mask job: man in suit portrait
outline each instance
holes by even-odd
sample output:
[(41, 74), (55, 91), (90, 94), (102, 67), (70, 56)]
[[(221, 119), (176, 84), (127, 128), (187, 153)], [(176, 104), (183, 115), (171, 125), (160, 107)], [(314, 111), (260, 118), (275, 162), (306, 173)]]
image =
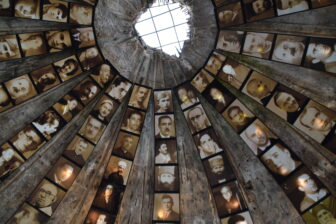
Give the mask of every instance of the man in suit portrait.
[(134, 157), (134, 153), (137, 142), (137, 141), (135, 138), (135, 136), (130, 135), (123, 132), (120, 133), (124, 135), (120, 137), (121, 136), (119, 134), (120, 140), (120, 142), (118, 138), (118, 142), (120, 143), (118, 148), (113, 149), (113, 153), (119, 156), (129, 159), (133, 159)]
[(158, 138), (168, 138), (175, 137), (175, 130), (174, 126), (173, 117), (172, 115), (164, 115), (160, 116), (156, 116), (158, 117), (156, 124), (156, 127), (157, 133), (155, 137)]
[(103, 182), (103, 183), (99, 188), (96, 196), (94, 200), (93, 205), (98, 207), (104, 209), (108, 210), (109, 212), (116, 213), (118, 209), (120, 201), (121, 189), (108, 182)]
[(179, 182), (177, 168), (176, 166), (158, 166), (154, 168), (157, 175), (156, 174), (155, 190), (158, 191), (163, 191), (163, 192), (167, 191), (171, 192), (172, 191), (178, 191), (179, 187)]
[(178, 221), (179, 219), (179, 214), (175, 211), (173, 209), (174, 202), (173, 198), (169, 195), (168, 194), (164, 194), (161, 198), (161, 209), (163, 209), (159, 211), (156, 218), (157, 220), (170, 221)]
[(240, 197), (237, 191), (236, 186), (226, 185), (221, 187), (220, 188), (220, 194), (215, 196), (218, 196), (216, 201), (220, 216), (222, 216), (230, 214), (235, 213), (242, 210), (244, 207), (243, 201)]
[(73, 147), (74, 148), (65, 150), (64, 155), (65, 155), (80, 165), (84, 165), (86, 160), (83, 155), (90, 148), (89, 145), (91, 143), (89, 143), (83, 139), (77, 136), (77, 140), (75, 144), (73, 144)]
[(125, 184), (124, 183), (124, 180), (125, 170), (127, 167), (127, 163), (124, 161), (120, 160), (119, 162), (118, 160), (117, 168), (110, 173), (108, 177), (108, 181), (121, 185)]
[(191, 129), (193, 129), (192, 133), (194, 133), (202, 130), (210, 126), (212, 126), (211, 125), (201, 105), (192, 108), (186, 112), (184, 113), (187, 114), (187, 117), (191, 125)]
[(206, 171), (209, 181), (212, 186), (217, 184), (222, 183), (231, 179), (234, 177), (232, 170), (229, 165), (229, 161), (224, 161), (224, 159), (222, 155), (218, 155), (211, 158), (205, 163), (206, 167)]
[(135, 86), (133, 90), (129, 105), (133, 107), (135, 107), (141, 109), (146, 109), (147, 107), (149, 95), (150, 93), (150, 89), (140, 86)]

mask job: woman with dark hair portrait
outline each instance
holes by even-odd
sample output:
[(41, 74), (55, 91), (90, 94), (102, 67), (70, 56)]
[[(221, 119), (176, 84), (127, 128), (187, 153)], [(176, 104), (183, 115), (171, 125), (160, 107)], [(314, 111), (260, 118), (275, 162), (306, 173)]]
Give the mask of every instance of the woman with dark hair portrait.
[(34, 19), (39, 19), (40, 17), (40, 0), (16, 0), (14, 4), (15, 12), (15, 17), (27, 18)]
[(43, 20), (60, 22), (67, 22), (68, 14), (68, 3), (63, 1), (55, 0), (46, 0), (44, 1), (43, 10), (43, 16), (42, 18)]
[(0, 39), (0, 61), (10, 60), (12, 59), (21, 58), (21, 55), (19, 49), (18, 43), (15, 35), (9, 35), (7, 36), (1, 36)]
[(38, 91), (41, 92), (45, 91), (59, 84), (60, 82), (59, 78), (58, 78), (54, 69), (51, 65), (48, 65), (32, 72), (30, 74), (35, 84)]
[(219, 36), (217, 44), (217, 48), (221, 49), (222, 50), (236, 53), (240, 53), (241, 47), (242, 49), (242, 44), (244, 32), (240, 31), (236, 31), (222, 30), (219, 35)]
[(47, 50), (44, 38), (43, 33), (31, 33), (27, 34), (19, 34), (20, 42), (23, 53), (24, 57), (38, 55), (47, 53)]
[(90, 79), (85, 79), (80, 85), (75, 88), (75, 95), (80, 99), (83, 104), (87, 104), (97, 95), (100, 90), (98, 86)]
[(78, 62), (74, 56), (71, 57), (55, 63), (56, 70), (60, 76), (63, 82), (64, 81), (65, 81), (80, 73), (81, 71)]
[(55, 52), (60, 51), (72, 46), (70, 35), (69, 31), (65, 30), (61, 30), (63, 31), (50, 31), (46, 32), (46, 37), (48, 45), (51, 49), (50, 48), (49, 52)]
[(61, 100), (53, 106), (56, 111), (67, 121), (70, 121), (74, 116), (80, 112), (83, 107), (74, 96), (67, 94), (69, 95), (64, 96)]
[(79, 55), (79, 59), (83, 68), (86, 70), (88, 70), (96, 66), (100, 63), (102, 62), (102, 58), (99, 53), (98, 49), (96, 47), (92, 47), (82, 51)]
[(50, 139), (54, 133), (55, 134), (61, 127), (61, 119), (57, 113), (51, 110), (49, 110), (45, 112), (32, 124), (48, 139)]

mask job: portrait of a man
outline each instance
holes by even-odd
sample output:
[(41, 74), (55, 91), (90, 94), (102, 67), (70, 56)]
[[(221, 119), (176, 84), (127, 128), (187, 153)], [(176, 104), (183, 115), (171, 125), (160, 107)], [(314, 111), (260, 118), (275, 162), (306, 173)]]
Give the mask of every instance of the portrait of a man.
[(43, 92), (60, 84), (61, 83), (53, 66), (49, 65), (48, 64), (47, 66), (40, 68), (34, 71), (30, 72), (30, 74), (36, 87), (39, 92)]
[(211, 186), (228, 181), (234, 178), (234, 174), (233, 172), (230, 164), (226, 157), (222, 154), (214, 156), (208, 159), (203, 162), (207, 176)]
[(141, 109), (146, 110), (148, 105), (151, 92), (152, 91), (148, 88), (141, 86), (135, 85), (132, 91), (131, 97), (129, 102), (129, 106), (130, 106)]
[(92, 101), (95, 97), (100, 91), (100, 89), (98, 85), (91, 79), (89, 77), (85, 79), (78, 85), (72, 90), (74, 95), (85, 105)]
[(73, 23), (83, 25), (91, 25), (93, 16), (93, 9), (91, 6), (76, 4), (71, 4), (70, 7), (70, 23)]
[(177, 92), (179, 102), (182, 109), (183, 110), (199, 102), (199, 100), (193, 91), (191, 87), (191, 86), (185, 84), (177, 88), (176, 94)]
[(160, 194), (158, 193), (154, 195), (154, 211), (153, 218), (154, 220), (171, 221), (179, 221), (179, 194)]
[(155, 164), (172, 164), (177, 163), (176, 141), (176, 140), (171, 139), (171, 140), (160, 139), (155, 141)]
[(106, 181), (102, 181), (102, 182), (98, 189), (97, 193), (93, 202), (93, 205), (97, 207), (108, 211), (111, 213), (116, 215), (121, 201), (121, 197), (123, 192), (123, 189), (119, 186), (114, 185), (111, 183)]
[(39, 55), (48, 53), (47, 51), (47, 47), (45, 39), (43, 33), (26, 33), (24, 34), (20, 34), (18, 35), (19, 37), (21, 47), (23, 54), (23, 56), (27, 57), (30, 56)]
[(56, 0), (44, 0), (43, 7), (43, 14), (42, 19), (48, 21), (63, 22), (67, 22), (68, 18), (69, 8), (69, 3), (64, 1)]
[(49, 181), (45, 179), (44, 179), (35, 190), (30, 197), (28, 201), (29, 203), (37, 208), (49, 216), (51, 216), (54, 211), (57, 207), (58, 205), (61, 201), (65, 194), (65, 192), (54, 184)]
[(64, 157), (65, 156), (77, 164), (81, 166), (83, 166), (87, 160), (94, 148), (94, 145), (87, 141), (81, 137), (77, 135), (72, 139), (72, 140), (63, 153)]
[(78, 56), (80, 62), (84, 70), (88, 70), (102, 63), (103, 61), (103, 59), (97, 47), (91, 47), (89, 48), (88, 48), (79, 53)]
[(274, 7), (274, 5), (272, 0), (243, 0), (243, 7), (245, 12), (246, 20), (249, 22), (260, 20), (273, 17), (275, 16)]
[(16, 169), (23, 163), (24, 163), (24, 159), (7, 143), (6, 143), (0, 147), (0, 178), (12, 172)]
[(62, 98), (55, 104), (54, 103), (53, 107), (62, 118), (68, 122), (69, 121), (75, 116), (83, 109), (83, 105), (73, 96), (71, 94), (67, 94)]
[(269, 58), (272, 46), (274, 35), (275, 34), (261, 33), (251, 32), (247, 32), (245, 39), (243, 50), (243, 54), (260, 58), (267, 59)]
[(248, 211), (247, 211), (245, 212), (244, 212), (237, 214), (231, 216), (223, 219), (221, 219), (221, 224), (253, 224), (253, 222), (250, 215)]
[(125, 79), (119, 76), (113, 80), (111, 85), (110, 85), (106, 91), (106, 93), (112, 97), (112, 98), (117, 100), (120, 102), (122, 101), (125, 96), (132, 85), (132, 84)]
[(18, 104), (31, 98), (36, 95), (37, 95), (37, 92), (34, 87), (31, 80), (27, 74), (23, 75), (5, 82), (5, 86), (8, 92), (15, 104)]
[(95, 208), (91, 208), (84, 222), (84, 224), (105, 224), (114, 223), (115, 219), (112, 215), (105, 211), (96, 209)]
[(21, 54), (19, 48), (18, 42), (15, 35), (8, 35), (4, 36), (0, 36), (0, 61), (12, 60), (13, 59), (21, 58)]
[(198, 91), (202, 93), (206, 88), (214, 79), (207, 71), (203, 70), (202, 70), (192, 79), (191, 83)]
[(1, 84), (0, 87), (0, 112), (4, 111), (13, 106), (13, 105), (12, 101), (10, 97), (3, 86)]
[(120, 131), (122, 132), (119, 132), (115, 146), (112, 153), (123, 158), (133, 160), (136, 150), (139, 139), (139, 137), (125, 132)]
[(114, 101), (108, 97), (104, 95), (96, 105), (92, 113), (91, 114), (105, 123), (108, 123), (111, 119), (114, 113), (117, 109), (119, 105)]
[(141, 129), (142, 131), (142, 126), (144, 121), (145, 113), (141, 111), (133, 110), (135, 109), (128, 108), (127, 111), (124, 116), (122, 125), (121, 129), (124, 130), (140, 135)]
[(302, 11), (310, 9), (309, 8), (309, 4), (307, 0), (276, 0), (277, 12), (279, 16)]
[(119, 185), (126, 185), (131, 167), (132, 166), (132, 162), (128, 160), (120, 158), (112, 155), (107, 166), (107, 168), (105, 172), (105, 179), (109, 182)]
[(46, 34), (47, 43), (49, 47), (49, 52), (56, 52), (61, 51), (72, 46), (72, 44), (69, 31), (67, 30), (60, 30), (56, 31), (47, 31)]
[(49, 109), (40, 116), (33, 122), (32, 123), (37, 129), (41, 134), (42, 132), (43, 136), (49, 140), (50, 139), (64, 126), (64, 123), (62, 119), (56, 112), (51, 109)]
[(79, 75), (82, 71), (77, 60), (76, 56), (71, 56), (69, 57), (54, 63), (54, 65), (60, 77), (63, 82), (76, 76), (77, 75)]
[(178, 192), (179, 190), (179, 182), (178, 167), (176, 166), (155, 166), (155, 178), (156, 176), (155, 183), (155, 191), (160, 192)]
[(81, 28), (71, 29), (72, 43), (75, 48), (77, 48), (90, 47), (96, 45), (94, 32), (92, 27), (85, 27)]
[(16, 0), (14, 1), (15, 17), (34, 19), (40, 19), (40, 0)]
[(210, 122), (207, 117), (203, 108), (201, 105), (197, 105), (185, 111), (184, 114), (186, 118), (190, 129), (191, 129), (192, 133), (195, 133), (200, 131), (206, 128), (211, 126)]
[(79, 131), (79, 135), (80, 134), (92, 142), (96, 144), (97, 143), (105, 128), (106, 127), (102, 122), (95, 118), (91, 116), (90, 115)]
[(219, 23), (220, 28), (224, 28), (230, 26), (243, 24), (244, 22), (243, 12), (242, 11), (241, 4), (240, 2), (236, 2), (221, 7), (217, 9), (217, 12)]
[(222, 84), (217, 81), (213, 81), (208, 87), (203, 93), (203, 94), (210, 104), (215, 107), (215, 108), (218, 112), (222, 112), (234, 99), (234, 97)]
[(224, 81), (228, 83), (237, 89), (240, 89), (241, 86), (250, 72), (252, 70), (251, 69), (231, 59), (227, 59), (223, 67), (220, 71), (218, 75), (219, 78)]
[(43, 213), (39, 211), (33, 207), (26, 203), (25, 202), (14, 215), (7, 223), (14, 224), (38, 224), (45, 223), (47, 222), (49, 217)]
[(101, 88), (105, 87), (112, 81), (115, 76), (115, 72), (113, 68), (111, 68), (111, 66), (105, 63), (101, 65), (96, 69), (92, 72), (91, 77), (98, 83)]
[(331, 196), (330, 196), (319, 203), (311, 209), (310, 209), (306, 212), (302, 216), (305, 222), (309, 224), (331, 224), (336, 223), (336, 217), (335, 212), (334, 205), (336, 201), (335, 197)]
[(163, 91), (154, 91), (155, 109), (155, 113), (171, 113), (173, 112), (173, 108), (172, 95), (170, 90), (165, 90)]
[(200, 155), (201, 159), (206, 158), (210, 156), (223, 151), (218, 141), (218, 138), (213, 129), (208, 129), (194, 136), (195, 142)]
[(241, 31), (221, 30), (219, 34), (217, 45), (217, 47), (216, 48), (221, 50), (236, 53), (240, 53), (242, 46), (244, 36), (244, 32), (242, 31)]
[(213, 52), (211, 56), (207, 62), (205, 69), (214, 75), (218, 75), (217, 74), (226, 58), (225, 56), (220, 54), (216, 52)]
[(174, 115), (172, 114), (168, 114), (166, 115), (156, 115), (155, 118), (155, 138), (170, 138), (175, 137), (175, 132)]

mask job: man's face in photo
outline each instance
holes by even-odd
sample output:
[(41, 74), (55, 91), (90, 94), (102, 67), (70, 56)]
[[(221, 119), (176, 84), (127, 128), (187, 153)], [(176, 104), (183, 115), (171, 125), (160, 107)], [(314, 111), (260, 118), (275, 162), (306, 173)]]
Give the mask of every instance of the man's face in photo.
[(226, 199), (228, 201), (230, 200), (232, 196), (232, 192), (230, 188), (226, 186), (225, 186), (221, 188), (221, 191), (220, 191), (224, 199)]
[(128, 127), (129, 128), (134, 131), (140, 131), (141, 123), (142, 122), (141, 115), (136, 113), (132, 113), (129, 119), (127, 119)]
[(212, 154), (216, 152), (217, 146), (217, 145), (210, 136), (209, 134), (205, 134), (200, 137), (200, 145), (204, 152), (209, 153), (207, 154)]
[[(54, 20), (58, 20), (60, 21), (68, 15), (63, 15), (64, 12), (61, 9), (57, 4), (54, 4), (50, 6), (44, 14), (45, 15), (53, 19)], [(61, 4), (60, 2), (59, 4)]]
[(88, 143), (83, 140), (80, 140), (75, 146), (75, 152), (77, 155), (81, 155), (82, 154), (86, 151), (88, 144)]
[(304, 173), (297, 178), (297, 182), (299, 190), (305, 192), (307, 194), (311, 193), (315, 193), (318, 189), (316, 182), (311, 178), (308, 174)]
[(85, 42), (93, 42), (95, 39), (94, 34), (92, 30), (86, 30), (81, 32), (80, 31), (79, 37), (80, 41)]
[(189, 119), (192, 125), (196, 130), (200, 130), (206, 127), (206, 118), (202, 110), (198, 107), (195, 108), (189, 111), (188, 115), (189, 117)]
[(111, 112), (113, 108), (113, 106), (112, 102), (108, 103), (106, 102), (102, 104), (101, 104), (99, 108), (99, 114), (103, 117), (107, 117)]
[(111, 95), (117, 99), (119, 99), (119, 100), (123, 98), (126, 94), (128, 89), (128, 86), (126, 82), (122, 82), (117, 86), (115, 86), (112, 88)]
[(108, 82), (111, 76), (111, 71), (110, 66), (109, 66), (105, 64), (104, 64), (100, 67), (99, 74), (99, 80), (100, 80), (102, 84), (104, 84)]
[(232, 109), (228, 114), (229, 118), (231, 119), (233, 123), (242, 124), (244, 124), (246, 120), (247, 115), (238, 107), (236, 107)]
[(175, 178), (175, 176), (173, 174), (169, 173), (162, 173), (159, 177), (160, 182), (164, 184), (172, 184), (174, 182)]
[(332, 122), (330, 118), (324, 113), (319, 110), (318, 108), (314, 107), (309, 107), (305, 109), (305, 110), (299, 119), (300, 119), (301, 124), (302, 124), (312, 130), (324, 132), (326, 131), (330, 131), (332, 127)]
[(168, 155), (168, 149), (166, 144), (164, 143), (162, 143), (159, 148), (159, 152), (166, 155), (167, 153)]
[(298, 64), (300, 61), (302, 57), (303, 53), (305, 47), (303, 43), (298, 41), (292, 40), (284, 40), (277, 44), (277, 45), (274, 50), (274, 51), (273, 55), (279, 60), (285, 62), (294, 64)]
[(133, 143), (133, 139), (129, 136), (125, 136), (123, 139), (122, 148), (127, 151), (130, 151), (132, 149)]
[(181, 88), (178, 90), (178, 94), (179, 98), (181, 101), (183, 103), (187, 101), (189, 99), (187, 95), (187, 90), (185, 88)]
[(74, 169), (71, 165), (67, 164), (63, 164), (62, 166), (58, 167), (56, 171), (56, 175), (59, 180), (63, 182), (69, 179), (72, 175), (74, 171)]
[(47, 42), (48, 40), (48, 45), (53, 48), (60, 49), (62, 49), (61, 50), (71, 46), (71, 42), (70, 35), (68, 31), (58, 31), (53, 33), (49, 36)]
[(57, 195), (57, 188), (56, 186), (49, 183), (44, 183), (46, 184), (43, 184), (34, 197), (35, 201), (37, 207), (42, 208), (50, 206), (56, 199)]
[(255, 124), (251, 124), (245, 131), (246, 137), (256, 145), (259, 147), (265, 146), (268, 143), (269, 139), (267, 135), (263, 129)]
[(275, 166), (276, 166), (278, 174), (285, 176), (289, 174), (292, 170), (292, 168), (291, 164), (295, 163), (295, 162), (292, 158), (290, 153), (287, 149), (283, 148), (277, 148), (279, 147), (272, 149), (267, 153), (267, 159), (270, 159)]
[(37, 1), (31, 0), (18, 0), (15, 5), (15, 10), (25, 17), (31, 17), (35, 15), (37, 5)]
[(27, 130), (29, 131), (22, 131), (18, 134), (18, 138), (15, 142), (15, 143), (13, 144), (18, 145), (18, 149), (22, 152), (24, 152), (27, 150), (29, 150), (30, 146), (34, 144), (36, 142), (40, 142), (41, 139), (40, 138), (36, 133), (36, 132), (32, 130)]
[(173, 125), (172, 119), (169, 117), (165, 117), (167, 118), (162, 118), (159, 123), (159, 125), (160, 133), (165, 136), (170, 136), (172, 135)]
[(173, 202), (171, 198), (166, 198), (162, 199), (162, 209), (167, 212), (172, 210), (173, 204)]
[(335, 223), (335, 219), (332, 213), (326, 209), (323, 208), (317, 212), (316, 215), (317, 219), (319, 223), (320, 224), (331, 224)]
[(271, 91), (270, 90), (266, 82), (260, 79), (251, 79), (248, 83), (246, 89), (248, 93), (255, 97), (259, 99), (263, 99), (265, 96), (269, 95)]
[(219, 90), (216, 88), (211, 88), (210, 91), (210, 95), (212, 98), (212, 99), (217, 101), (225, 99), (224, 98), (223, 93)]
[(98, 134), (102, 126), (102, 124), (97, 120), (92, 118), (91, 117), (87, 123), (85, 130), (85, 136), (90, 139), (94, 139)]
[(246, 35), (244, 46), (245, 44), (244, 51), (252, 53), (256, 53), (263, 54), (270, 52), (272, 46), (272, 42), (267, 40), (267, 35), (260, 33), (250, 33)]
[(6, 87), (9, 87), (7, 88), (11, 96), (15, 99), (25, 96), (28, 94), (31, 88), (30, 87), (30, 83), (26, 78), (22, 77), (23, 78), (14, 79), (16, 80), (12, 81), (10, 85)]
[(139, 87), (137, 92), (136, 95), (136, 101), (140, 103), (143, 103), (146, 98), (148, 91), (149, 90), (143, 87)]
[(334, 50), (329, 46), (324, 44), (318, 43), (310, 43), (307, 52), (307, 56), (311, 57), (315, 59), (318, 59), (318, 61), (324, 60), (328, 58), (332, 54)]
[(193, 81), (195, 85), (196, 86), (200, 89), (204, 89), (209, 83), (207, 79), (205, 74), (203, 73), (199, 73), (193, 80)]
[(280, 92), (275, 96), (274, 100), (277, 107), (284, 111), (288, 112), (288, 113), (292, 112), (296, 112), (299, 108), (299, 105), (297, 101), (294, 97), (294, 96), (288, 93), (284, 92)]
[(69, 74), (75, 70), (76, 66), (77, 65), (73, 62), (67, 62), (60, 68), (60, 72), (64, 74)]
[(113, 191), (113, 185), (109, 184), (106, 186), (105, 193), (105, 197), (108, 197), (112, 195)]

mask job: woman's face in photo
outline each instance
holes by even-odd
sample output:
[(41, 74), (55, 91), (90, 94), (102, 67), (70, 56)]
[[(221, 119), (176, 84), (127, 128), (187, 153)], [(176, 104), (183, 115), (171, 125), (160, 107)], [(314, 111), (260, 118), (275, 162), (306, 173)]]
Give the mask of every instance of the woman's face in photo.
[(71, 46), (71, 41), (69, 33), (66, 31), (61, 31), (59, 32), (55, 32), (48, 37), (48, 45), (51, 47), (58, 49), (63, 49)]
[(53, 5), (46, 11), (45, 15), (49, 15), (47, 16), (56, 20), (62, 20), (65, 16), (63, 15), (63, 11), (58, 7), (56, 5)]
[(18, 0), (15, 6), (15, 10), (25, 17), (31, 17), (35, 15), (36, 9), (36, 3), (32, 0)]

